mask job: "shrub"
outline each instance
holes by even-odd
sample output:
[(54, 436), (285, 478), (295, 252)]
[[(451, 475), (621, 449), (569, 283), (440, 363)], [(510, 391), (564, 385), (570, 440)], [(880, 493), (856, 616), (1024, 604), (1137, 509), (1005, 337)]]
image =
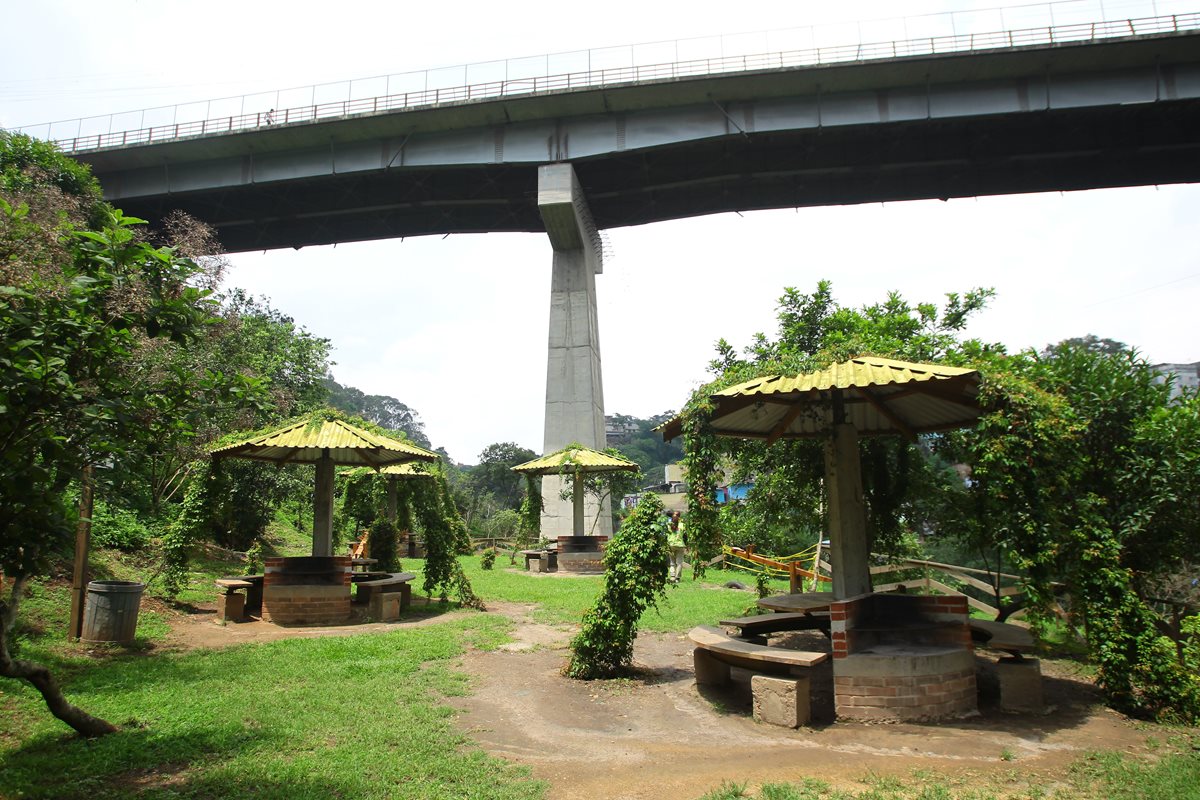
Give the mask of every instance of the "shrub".
[(586, 680), (618, 676), (631, 666), (638, 621), (645, 610), (664, 596), (670, 557), (667, 541), (667, 524), (662, 505), (656, 496), (647, 494), (610, 541), (605, 553), (605, 587), (596, 604), (584, 614), (581, 631), (571, 642), (572, 656), (564, 672), (569, 677)]
[(111, 548), (131, 553), (142, 550), (148, 546), (151, 538), (150, 531), (138, 516), (130, 510), (110, 505), (102, 501), (97, 501), (93, 509), (91, 535), (93, 544), (99, 547)]
[(484, 570), (492, 570), (497, 554), (496, 548), (490, 547), (481, 552), (481, 568)]
[(385, 517), (378, 517), (372, 523), (369, 530), (369, 542), (371, 557), (377, 560), (375, 568), (388, 572), (395, 572), (398, 568), (397, 526)]

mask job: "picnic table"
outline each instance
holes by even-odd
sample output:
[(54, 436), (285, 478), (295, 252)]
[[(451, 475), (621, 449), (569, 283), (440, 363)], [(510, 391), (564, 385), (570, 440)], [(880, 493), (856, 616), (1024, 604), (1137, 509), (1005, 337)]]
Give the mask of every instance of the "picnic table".
[(761, 608), (777, 612), (803, 613), (811, 615), (815, 612), (827, 612), (834, 598), (832, 592), (808, 592), (784, 595), (771, 595), (760, 599), (757, 604)]
[(378, 559), (370, 558), (364, 558), (360, 557), (351, 559), (351, 570), (357, 572), (369, 572), (371, 567), (377, 563), (378, 563)]

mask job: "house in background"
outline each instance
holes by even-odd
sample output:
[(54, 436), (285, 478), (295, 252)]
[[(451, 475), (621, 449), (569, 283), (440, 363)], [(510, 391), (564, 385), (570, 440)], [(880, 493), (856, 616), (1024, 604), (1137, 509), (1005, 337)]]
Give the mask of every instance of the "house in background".
[(1153, 365), (1153, 369), (1158, 372), (1160, 377), (1158, 382), (1164, 382), (1168, 374), (1173, 374), (1175, 378), (1171, 393), (1172, 400), (1181, 395), (1184, 388), (1196, 391), (1200, 386), (1200, 362), (1193, 363), (1165, 363)]
[[(687, 485), (684, 478), (682, 465), (677, 463), (665, 466), (662, 482), (643, 487), (641, 492), (622, 497), (622, 506), (628, 509), (634, 507), (647, 492), (658, 495), (666, 510), (687, 512)], [(753, 487), (753, 483), (730, 483), (731, 474), (726, 470), (724, 479), (715, 491), (715, 498), (718, 505), (743, 500), (747, 497), (749, 490)]]

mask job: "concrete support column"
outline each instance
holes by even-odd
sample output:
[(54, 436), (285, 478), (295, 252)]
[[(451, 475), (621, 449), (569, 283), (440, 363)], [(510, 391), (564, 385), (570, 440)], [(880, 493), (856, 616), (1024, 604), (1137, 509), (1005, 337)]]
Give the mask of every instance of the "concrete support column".
[(334, 477), (334, 462), (326, 453), (316, 464), (316, 477), (314, 501), (314, 527), (312, 556), (332, 556), (332, 536)]
[[(563, 162), (539, 167), (538, 204), (553, 250), (553, 256), (544, 437), (544, 454), (574, 442), (596, 449), (605, 448), (604, 413), (596, 297), (595, 275), (603, 271), (600, 240), (572, 166)], [(573, 502), (561, 499), (562, 490), (572, 491), (571, 477), (548, 476), (543, 479), (542, 535), (549, 538), (573, 534)], [(585, 498), (584, 533), (611, 536), (610, 503), (599, 504), (592, 498)]]
[(826, 487), (828, 494), (829, 532), (830, 540), (829, 554), (832, 571), (832, 590), (835, 601), (872, 592), (869, 568), (869, 557), (857, 431), (851, 423), (833, 424), (832, 437), (825, 442)]

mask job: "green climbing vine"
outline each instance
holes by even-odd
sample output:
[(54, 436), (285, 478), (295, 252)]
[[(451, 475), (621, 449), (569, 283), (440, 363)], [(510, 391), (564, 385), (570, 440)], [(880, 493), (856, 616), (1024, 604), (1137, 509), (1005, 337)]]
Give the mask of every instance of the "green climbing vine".
[(426, 554), (423, 589), (427, 596), (432, 597), (439, 592), (444, 601), (452, 593), (462, 605), (483, 610), (485, 605), (475, 593), (456, 556), (462, 540), (466, 535), (466, 528), (450, 496), (445, 477), (439, 473), (434, 474), (434, 479), (414, 484), (411, 494), (413, 512), (422, 529)]
[(166, 597), (174, 598), (187, 586), (191, 545), (201, 534), (211, 516), (210, 502), (211, 486), (217, 480), (213, 472), (220, 469), (220, 464), (208, 460), (196, 461), (192, 482), (187, 487), (181, 506), (180, 512), (161, 538), (162, 556), (161, 574)]
[(539, 477), (531, 474), (524, 474), (525, 490), (518, 513), (518, 522), (513, 550), (510, 554), (510, 564), (515, 564), (517, 552), (526, 549), (530, 549), (540, 538), (541, 515), (543, 510), (543, 505)]
[(571, 642), (572, 655), (564, 671), (568, 677), (585, 680), (614, 677), (628, 670), (631, 665), (638, 620), (646, 609), (652, 607), (664, 596), (670, 557), (667, 545), (667, 525), (661, 501), (655, 495), (647, 494), (610, 541), (605, 552), (605, 588), (594, 606), (584, 614), (581, 631)]
[(682, 413), (685, 457), (683, 463), (688, 485), (688, 507), (687, 526), (689, 541), (693, 554), (692, 561), (694, 579), (703, 578), (709, 561), (722, 553), (723, 540), (715, 494), (718, 481), (720, 452), (717, 440), (708, 422), (713, 408), (706, 392), (697, 391)]

